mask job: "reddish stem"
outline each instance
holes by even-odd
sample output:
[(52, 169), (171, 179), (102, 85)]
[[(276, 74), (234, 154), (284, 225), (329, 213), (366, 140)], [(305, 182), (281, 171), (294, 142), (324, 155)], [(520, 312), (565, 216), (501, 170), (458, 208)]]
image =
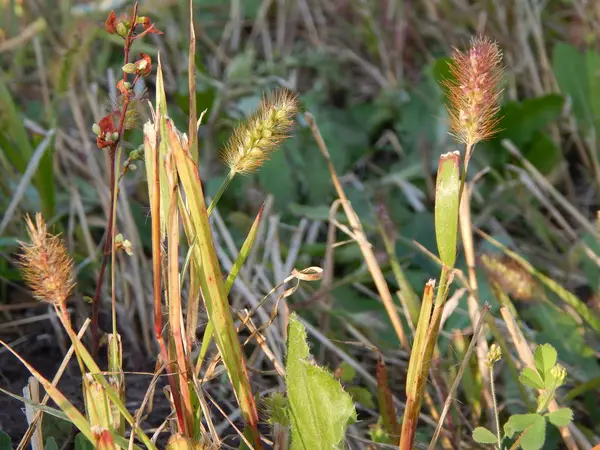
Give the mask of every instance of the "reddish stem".
[[(154, 167), (153, 192), (151, 210), (152, 263), (153, 269), (154, 322), (154, 330), (156, 339), (159, 345), (161, 358), (165, 366), (176, 412), (179, 429), (182, 433), (191, 432), (191, 430), (186, 430), (186, 426), (185, 415), (177, 386), (177, 381), (174, 376), (173, 368), (169, 360), (166, 344), (162, 334), (163, 326), (162, 314), (161, 279), (161, 262), (162, 258), (161, 254), (160, 215), (160, 159), (158, 149), (154, 150)], [(181, 386), (181, 389), (187, 389), (187, 386)]]
[[(106, 228), (107, 230), (101, 265), (97, 281), (96, 291), (92, 303), (92, 355), (96, 357), (99, 345), (98, 330), (98, 322), (100, 298), (104, 275), (108, 261), (110, 255), (114, 232), (113, 227), (114, 218), (113, 213), (113, 206), (117, 195), (115, 183), (116, 171), (116, 150), (121, 140), (124, 128), (125, 117), (130, 101), (129, 93), (124, 96), (124, 101), (118, 126), (118, 132), (119, 138), (109, 147), (110, 167), (110, 196), (109, 215)], [(130, 29), (125, 39), (124, 50), (124, 64), (128, 64), (131, 46), (134, 40), (134, 32), (136, 25), (138, 2), (134, 4)], [(123, 72), (123, 81), (127, 81), (128, 74)], [(140, 76), (136, 76), (132, 84), (132, 88), (138, 80)]]

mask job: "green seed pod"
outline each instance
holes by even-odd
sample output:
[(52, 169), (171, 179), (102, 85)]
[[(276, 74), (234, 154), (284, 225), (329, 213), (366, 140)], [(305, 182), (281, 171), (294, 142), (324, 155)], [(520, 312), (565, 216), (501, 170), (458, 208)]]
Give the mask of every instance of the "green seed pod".
[(120, 22), (121, 23), (118, 23), (116, 28), (117, 34), (118, 34), (123, 37), (125, 37), (127, 34), (128, 33), (127, 28), (124, 23)]
[(450, 152), (440, 156), (438, 168), (436, 187), (435, 206), (435, 231), (438, 250), (442, 263), (449, 268), (453, 268), (456, 260), (457, 236), (458, 226), (460, 179), (460, 156), (459, 152)]
[(122, 68), (123, 72), (127, 73), (128, 74), (133, 74), (136, 72), (137, 68), (135, 64), (131, 63), (126, 63)]

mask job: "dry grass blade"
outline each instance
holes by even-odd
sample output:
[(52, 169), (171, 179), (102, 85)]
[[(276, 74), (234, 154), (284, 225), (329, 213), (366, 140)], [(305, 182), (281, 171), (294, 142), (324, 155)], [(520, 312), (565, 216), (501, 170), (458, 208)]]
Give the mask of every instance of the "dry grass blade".
[[(478, 284), (475, 267), (476, 262), (472, 228), (471, 211), (471, 203), (472, 185), (467, 183), (462, 193), (462, 198), (459, 210), (460, 217), (459, 224), (468, 274), (469, 286), (469, 290), (467, 301), (469, 317), (474, 328), (478, 322), (482, 314), (479, 301), (479, 295)], [(489, 369), (485, 362), (485, 358), (488, 348), (486, 340), (478, 337), (476, 352), (478, 368), (481, 375), (482, 381), (481, 385), (483, 397), (487, 405), (490, 412), (492, 407), (492, 398), (487, 388), (489, 377)], [(481, 401), (475, 406), (480, 409)]]
[(428, 448), (428, 450), (434, 450), (442, 428), (444, 423), (445, 418), (449, 410), (455, 393), (461, 380), (466, 367), (469, 362), (473, 351), (477, 342), (485, 321), (485, 317), (491, 307), (486, 303), (481, 313), (468, 348), (465, 354), (459, 370), (449, 392), (439, 419), (433, 436)]
[(42, 142), (38, 145), (29, 162), (25, 171), (22, 176), (20, 181), (12, 196), (10, 203), (4, 212), (2, 220), (0, 224), (0, 236), (1, 236), (12, 218), (17, 206), (25, 194), (27, 188), (31, 182), (37, 171), (39, 164), (49, 147), (55, 132), (54, 130), (49, 130)]
[[(16, 450), (24, 450), (28, 443), (32, 435), (36, 425), (41, 419), (43, 412), (39, 410), (36, 415), (29, 425)], [(60, 380), (74, 352), (74, 347), (71, 345), (51, 382), (52, 386), (56, 386)], [(89, 326), (91, 320), (87, 319), (82, 326), (77, 336), (80, 340)], [(50, 397), (47, 392), (42, 400), (41, 405), (46, 405)]]
[(522, 257), (481, 230), (477, 229), (475, 230), (490, 243), (504, 252), (509, 257), (522, 266), (524, 270), (539, 279), (546, 287), (552, 291), (566, 303), (574, 309), (581, 317), (596, 333), (600, 334), (600, 316), (577, 297), (554, 280), (538, 271), (527, 261)]
[(401, 321), (391, 294), (373, 250), (364, 233), (361, 222), (350, 204), (337, 175), (325, 143), (311, 113), (306, 113), (305, 117), (311, 129), (318, 146), (327, 163), (331, 178), (343, 207), (345, 213), (352, 229), (352, 233), (355, 237), (387, 312), (402, 347), (408, 350), (409, 346)]
[(7, 350), (15, 356), (30, 372), (43, 386), (48, 394), (56, 403), (62, 411), (66, 414), (69, 419), (86, 437), (90, 442), (94, 442), (94, 438), (91, 429), (90, 425), (87, 420), (59, 390), (51, 383), (46, 379), (30, 365), (15, 351), (6, 343), (0, 339), (0, 345), (4, 346)]
[(173, 162), (172, 155), (168, 154), (165, 160), (165, 167), (171, 193), (168, 219), (167, 224), (167, 239), (168, 243), (167, 258), (168, 304), (169, 314), (170, 336), (175, 345), (177, 365), (177, 371), (179, 379), (179, 392), (171, 392), (174, 396), (181, 395), (183, 402), (183, 414), (185, 421), (185, 429), (184, 433), (187, 437), (192, 434), (193, 427), (191, 399), (188, 384), (188, 365), (184, 348), (184, 332), (182, 322), (182, 316), (179, 263), (179, 244), (180, 240), (179, 229), (179, 219), (177, 197), (177, 175)]
[(262, 448), (258, 427), (258, 415), (247, 372), (245, 361), (230, 311), (225, 287), (210, 228), (202, 186), (197, 167), (181, 138), (170, 119), (166, 125), (167, 133), (164, 137), (175, 160), (175, 165), (189, 205), (189, 210), (198, 245), (193, 245), (195, 262), (202, 268), (199, 272), (201, 290), (207, 309), (210, 320), (215, 324), (215, 340), (224, 362), (245, 420), (252, 435), (252, 443), (257, 450)]

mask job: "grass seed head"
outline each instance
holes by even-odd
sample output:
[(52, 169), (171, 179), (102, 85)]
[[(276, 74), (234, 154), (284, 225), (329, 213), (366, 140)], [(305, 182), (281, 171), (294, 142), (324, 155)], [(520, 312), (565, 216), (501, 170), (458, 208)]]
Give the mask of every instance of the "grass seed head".
[(507, 293), (516, 299), (525, 301), (530, 300), (536, 295), (537, 283), (531, 274), (526, 271), (519, 263), (506, 256), (499, 256), (492, 254), (484, 254), (480, 256), (480, 261), (489, 278), (496, 283)]
[(222, 156), (223, 160), (229, 167), (232, 173), (248, 174), (257, 171), (276, 149), (278, 144), (288, 137), (288, 132), (292, 125), (294, 116), (297, 110), (297, 101), (295, 95), (286, 90), (281, 90), (276, 94), (265, 97), (258, 110), (244, 123), (237, 127), (224, 150)]
[(23, 278), (37, 299), (54, 304), (63, 304), (67, 300), (75, 285), (72, 273), (73, 269), (73, 261), (61, 239), (48, 233), (46, 224), (41, 214), (37, 213), (35, 217), (35, 224), (28, 215), (25, 220), (31, 243), (20, 242), (22, 252), (19, 256), (19, 263), (21, 267)]
[(498, 123), (499, 101), (502, 90), (500, 86), (502, 75), (502, 53), (495, 42), (485, 37), (472, 38), (470, 49), (466, 53), (454, 48), (450, 70), (454, 79), (445, 82), (449, 101), (447, 107), (451, 120), (451, 130), (456, 139), (470, 147), (481, 141), (488, 139), (498, 131)]

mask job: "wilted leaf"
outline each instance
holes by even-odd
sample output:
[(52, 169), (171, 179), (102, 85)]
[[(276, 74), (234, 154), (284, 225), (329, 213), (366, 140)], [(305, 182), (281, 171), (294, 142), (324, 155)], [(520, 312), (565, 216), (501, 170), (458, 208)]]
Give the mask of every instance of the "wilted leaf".
[(286, 381), (290, 406), (290, 419), (292, 431), (291, 450), (335, 449), (344, 438), (344, 434), (347, 424), (356, 420), (356, 413), (350, 395), (344, 391), (341, 385), (330, 373), (308, 361), (309, 353), (305, 329), (296, 316), (292, 315), (289, 320), (287, 350)]

